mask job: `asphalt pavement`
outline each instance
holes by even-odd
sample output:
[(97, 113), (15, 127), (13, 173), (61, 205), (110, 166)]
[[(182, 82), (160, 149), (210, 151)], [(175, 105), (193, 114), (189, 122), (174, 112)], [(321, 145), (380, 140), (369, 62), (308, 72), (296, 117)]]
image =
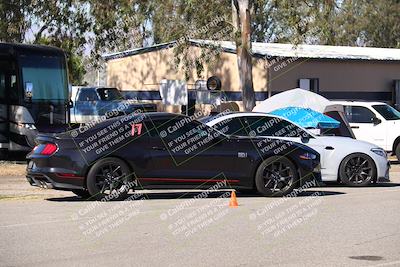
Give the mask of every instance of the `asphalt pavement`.
[(131, 194), (129, 201), (107, 202), (83, 201), (69, 192), (41, 190), (29, 187), (21, 176), (11, 177), (0, 177), (0, 234), (0, 266), (199, 266), (400, 266), (400, 165), (394, 165), (391, 171), (391, 182), (362, 188), (353, 188), (337, 185), (308, 189), (293, 198), (266, 198), (255, 195), (237, 194), (238, 208), (228, 208), (230, 191), (209, 192), (201, 191), (144, 191)]

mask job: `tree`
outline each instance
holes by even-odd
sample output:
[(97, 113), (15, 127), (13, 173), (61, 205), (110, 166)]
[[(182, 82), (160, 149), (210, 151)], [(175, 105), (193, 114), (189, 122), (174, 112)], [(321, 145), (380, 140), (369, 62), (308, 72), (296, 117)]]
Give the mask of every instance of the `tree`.
[[(251, 72), (251, 42), (281, 42), (297, 44), (305, 43), (315, 44), (389, 47), (400, 47), (400, 0), (323, 0), (304, 0), (300, 1), (286, 0), (154, 0), (130, 0), (110, 1), (88, 0), (45, 1), (39, 0), (0, 0), (0, 41), (33, 43), (53, 45), (63, 48), (69, 57), (68, 62), (70, 69), (71, 81), (75, 84), (81, 83), (85, 69), (96, 67), (103, 53), (114, 52), (157, 43), (169, 42), (174, 40), (203, 39), (233, 41), (237, 44), (238, 65), (245, 109), (250, 110), (254, 104), (254, 95)], [(174, 49), (177, 69), (187, 65), (186, 71), (194, 67), (199, 75), (204, 65), (209, 63), (206, 51), (191, 63), (187, 42), (180, 42)], [(212, 27), (207, 27), (211, 21), (221, 17), (225, 19)], [(91, 64), (83, 64), (82, 58), (90, 54)], [(217, 35), (222, 29), (229, 29), (222, 35)], [(204, 28), (208, 30), (198, 31)]]
[(238, 69), (239, 73), (240, 83), (240, 87), (242, 91), (242, 99), (244, 108), (246, 111), (250, 111), (254, 108), (255, 104), (255, 94), (253, 86), (252, 69), (251, 43), (251, 22), (249, 4), (249, 0), (232, 0), (232, 14), (233, 24), (235, 28), (235, 38), (237, 54)]
[(0, 2), (0, 41), (38, 44), (49, 45), (59, 47), (65, 50), (67, 55), (67, 62), (69, 67), (70, 81), (74, 84), (81, 84), (85, 70), (82, 64), (82, 58), (87, 40), (86, 35), (91, 27), (90, 19), (86, 11), (87, 7), (83, 1), (51, 1), (29, 0), (12, 0)]

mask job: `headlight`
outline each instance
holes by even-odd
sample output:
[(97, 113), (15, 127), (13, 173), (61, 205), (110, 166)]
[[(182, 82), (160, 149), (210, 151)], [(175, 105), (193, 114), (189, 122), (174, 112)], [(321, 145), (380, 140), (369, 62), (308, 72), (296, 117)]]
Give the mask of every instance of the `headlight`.
[(307, 160), (313, 160), (317, 158), (318, 157), (314, 154), (310, 153), (306, 152), (308, 153), (301, 154), (300, 157), (299, 155), (300, 159)]
[(387, 154), (386, 151), (380, 148), (375, 148), (371, 149), (371, 151), (380, 156), (387, 158)]
[(30, 130), (35, 130), (37, 129), (34, 124), (28, 123), (18, 123), (18, 125), (17, 123), (18, 127), (22, 127), (27, 129)]

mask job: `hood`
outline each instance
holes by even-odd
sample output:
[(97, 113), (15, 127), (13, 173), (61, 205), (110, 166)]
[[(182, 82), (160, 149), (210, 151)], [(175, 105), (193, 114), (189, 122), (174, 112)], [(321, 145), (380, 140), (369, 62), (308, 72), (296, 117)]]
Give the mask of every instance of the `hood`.
[(325, 145), (332, 145), (339, 144), (342, 146), (346, 146), (350, 147), (351, 146), (355, 146), (359, 147), (361, 146), (369, 150), (369, 149), (374, 148), (380, 148), (380, 147), (374, 144), (365, 141), (354, 139), (348, 137), (334, 136), (319, 136), (316, 138), (320, 141)]

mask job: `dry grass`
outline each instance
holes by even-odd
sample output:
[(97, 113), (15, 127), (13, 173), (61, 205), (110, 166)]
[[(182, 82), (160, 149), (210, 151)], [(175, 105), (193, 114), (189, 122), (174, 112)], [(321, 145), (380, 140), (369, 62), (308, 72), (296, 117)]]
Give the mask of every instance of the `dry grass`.
[(26, 172), (26, 169), (27, 165), (22, 163), (13, 163), (2, 161), (0, 163), (0, 176), (25, 176)]

